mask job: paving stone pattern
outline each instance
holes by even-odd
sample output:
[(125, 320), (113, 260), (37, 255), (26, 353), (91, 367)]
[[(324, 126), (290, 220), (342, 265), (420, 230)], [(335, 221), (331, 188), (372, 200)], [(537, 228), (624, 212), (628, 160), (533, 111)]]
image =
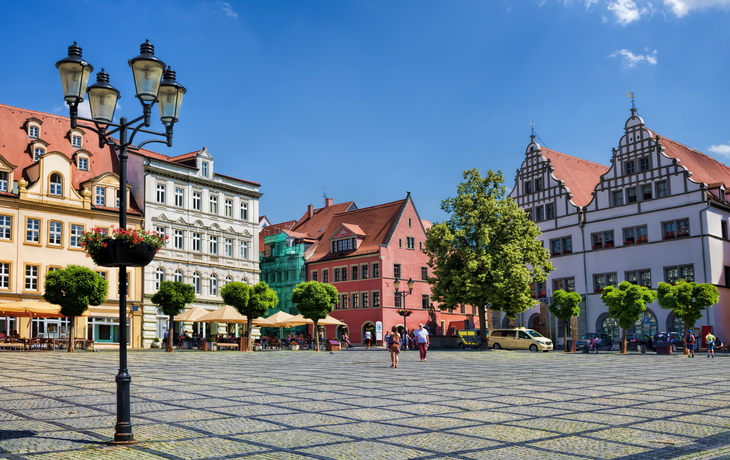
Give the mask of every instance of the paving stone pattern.
[(26, 460), (107, 459), (328, 459), (369, 460), (378, 459), (617, 459), (730, 459), (730, 358), (643, 355), (538, 353), (501, 351), (431, 351), (427, 362), (420, 362), (416, 352), (404, 352), (399, 370), (390, 368), (388, 353), (383, 350), (359, 349), (339, 352), (271, 351), (250, 353), (185, 351), (168, 354), (155, 349), (129, 352), (129, 369), (132, 376), (132, 419), (134, 434), (140, 444), (132, 447), (109, 447), (116, 419), (117, 352), (0, 352), (0, 459)]

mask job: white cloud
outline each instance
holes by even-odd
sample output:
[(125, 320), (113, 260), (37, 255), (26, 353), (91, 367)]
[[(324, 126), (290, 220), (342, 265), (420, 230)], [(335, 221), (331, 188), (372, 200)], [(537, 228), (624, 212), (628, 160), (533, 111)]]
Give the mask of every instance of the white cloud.
[(234, 11), (232, 6), (230, 3), (224, 2), (216, 2), (216, 4), (222, 13), (226, 16), (235, 19), (238, 17), (238, 14)]
[(712, 145), (707, 149), (711, 152), (715, 154), (722, 155), (728, 157), (730, 157), (730, 143), (726, 144)]
[(688, 14), (693, 10), (707, 9), (715, 7), (726, 8), (730, 8), (730, 0), (663, 0), (665, 6), (670, 9), (672, 13), (678, 17), (682, 17)]
[(648, 53), (649, 49), (645, 47), (646, 54), (636, 54), (626, 49), (617, 50), (610, 55), (612, 58), (621, 56), (624, 64), (628, 67), (634, 67), (638, 64), (644, 62), (655, 66), (658, 62), (656, 55), (657, 55), (657, 49), (650, 53)]
[(639, 8), (633, 0), (615, 0), (610, 2), (609, 3), (607, 9), (613, 12), (619, 24), (626, 25), (640, 19), (642, 14), (646, 13), (648, 9), (643, 7)]
[(597, 4), (598, 2), (598, 0), (585, 0), (585, 7), (587, 12), (591, 7), (592, 6)]

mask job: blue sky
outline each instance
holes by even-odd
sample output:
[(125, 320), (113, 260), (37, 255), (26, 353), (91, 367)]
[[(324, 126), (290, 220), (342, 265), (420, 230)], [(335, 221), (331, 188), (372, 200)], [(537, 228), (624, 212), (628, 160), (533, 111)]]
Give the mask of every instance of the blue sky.
[(730, 155), (730, 26), (730, 0), (632, 0), (286, 1), (102, 0), (2, 2), (0, 30), (6, 58), (0, 77), (0, 103), (67, 116), (54, 63), (66, 55), (68, 46), (77, 40), (95, 70), (106, 69), (122, 96), (116, 116), (136, 117), (140, 113), (127, 60), (139, 54), (139, 45), (147, 38), (156, 46), (156, 55), (177, 71), (179, 82), (188, 88), (172, 148), (155, 147), (164, 154), (177, 155), (207, 146), (216, 161), (216, 172), (262, 183), (261, 212), (276, 222), (299, 218), (310, 203), (321, 207), (324, 194), (338, 202), (353, 200), (361, 207), (399, 200), (410, 190), (422, 218), (438, 221), (448, 218), (440, 209), (441, 200), (454, 195), (464, 169), (502, 170), (510, 189), (529, 140), (531, 119), (543, 144), (552, 149), (608, 165), (632, 105), (626, 91), (635, 91), (637, 109), (652, 130), (728, 162)]

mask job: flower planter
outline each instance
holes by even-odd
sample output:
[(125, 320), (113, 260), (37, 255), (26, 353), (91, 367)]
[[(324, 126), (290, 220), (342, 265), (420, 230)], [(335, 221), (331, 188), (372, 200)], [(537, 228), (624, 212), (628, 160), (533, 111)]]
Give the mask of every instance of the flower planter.
[(117, 241), (116, 250), (117, 263), (121, 266), (142, 267), (147, 266), (154, 258), (157, 251), (145, 243), (140, 243), (134, 246), (129, 246), (123, 242)]
[(571, 254), (572, 252), (572, 250), (565, 250), (561, 253), (566, 254)]
[(99, 250), (90, 256), (96, 265), (104, 267), (118, 267), (119, 265), (116, 258), (116, 246), (113, 239), (108, 238), (103, 241), (104, 246), (99, 249)]
[(291, 350), (296, 351), (298, 351), (300, 348), (298, 344), (293, 344), (290, 346)]
[(140, 243), (134, 246), (131, 246), (125, 242), (108, 238), (104, 240), (105, 246), (90, 256), (95, 264), (104, 267), (117, 267), (122, 266), (143, 267), (149, 264), (154, 258), (157, 250), (144, 243)]

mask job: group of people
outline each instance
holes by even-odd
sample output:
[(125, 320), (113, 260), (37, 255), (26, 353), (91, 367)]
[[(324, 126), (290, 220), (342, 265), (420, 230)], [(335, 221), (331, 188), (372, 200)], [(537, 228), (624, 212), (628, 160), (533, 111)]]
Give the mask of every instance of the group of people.
[[(710, 331), (705, 337), (707, 352), (707, 358), (714, 358), (715, 354), (714, 351), (716, 347), (722, 347), (723, 345), (722, 341), (718, 337), (714, 336)], [(695, 351), (698, 347), (697, 340), (692, 330), (690, 329), (684, 338), (684, 342), (687, 344), (688, 352), (688, 357), (692, 359), (695, 355)]]
[[(388, 346), (390, 354), (392, 368), (398, 368), (399, 358), (402, 343), (401, 336), (396, 326), (392, 326), (390, 333), (386, 334), (386, 342)], [(430, 339), (428, 331), (423, 324), (419, 324), (418, 328), (413, 332), (414, 340), (418, 348), (421, 362), (426, 362), (427, 352), (430, 343)], [(409, 334), (405, 333), (403, 338), (408, 341)]]

